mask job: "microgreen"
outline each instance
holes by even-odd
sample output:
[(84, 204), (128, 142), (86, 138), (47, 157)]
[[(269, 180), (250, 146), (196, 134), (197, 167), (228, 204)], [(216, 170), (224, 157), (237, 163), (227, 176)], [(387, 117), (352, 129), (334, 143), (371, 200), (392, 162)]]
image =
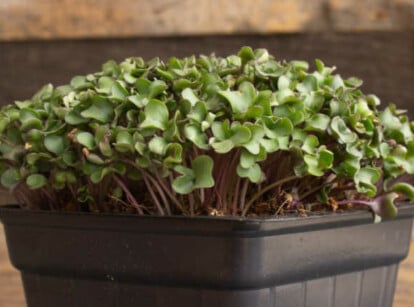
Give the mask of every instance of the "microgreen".
[(156, 58), (146, 62), (141, 58), (129, 58), (118, 64), (112, 61), (103, 64), (102, 71), (84, 76), (75, 76), (67, 85), (56, 87), (46, 85), (30, 99), (5, 106), (0, 111), (0, 168), (1, 184), (12, 192), (22, 204), (31, 208), (169, 215), (199, 215), (206, 214), (260, 216), (365, 207), (382, 217), (396, 216), (395, 200), (414, 199), (414, 188), (410, 183), (414, 168), (414, 124), (394, 104), (379, 110), (379, 99), (374, 95), (366, 95), (358, 88), (363, 82), (355, 77), (344, 79), (320, 60), (315, 61), (315, 71), (304, 61), (278, 61), (265, 50), (243, 47), (238, 53), (226, 57), (208, 56), (173, 58), (166, 62)]

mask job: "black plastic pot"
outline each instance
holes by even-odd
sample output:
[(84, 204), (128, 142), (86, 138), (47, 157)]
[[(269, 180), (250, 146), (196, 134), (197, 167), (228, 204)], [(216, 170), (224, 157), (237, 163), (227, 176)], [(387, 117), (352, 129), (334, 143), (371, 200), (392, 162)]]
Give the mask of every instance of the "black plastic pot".
[(163, 307), (192, 306), (213, 307), (363, 306), (392, 306), (398, 263), (406, 257), (410, 241), (414, 206), (402, 205), (396, 219), (373, 224), (372, 214), (365, 211), (309, 217), (268, 219), (157, 217), (141, 217), (126, 215), (104, 215), (73, 213), (26, 211), (11, 206), (0, 208), (0, 217), (5, 226), (10, 258), (15, 267), (21, 271), (29, 307), (72, 307), (139, 306)]

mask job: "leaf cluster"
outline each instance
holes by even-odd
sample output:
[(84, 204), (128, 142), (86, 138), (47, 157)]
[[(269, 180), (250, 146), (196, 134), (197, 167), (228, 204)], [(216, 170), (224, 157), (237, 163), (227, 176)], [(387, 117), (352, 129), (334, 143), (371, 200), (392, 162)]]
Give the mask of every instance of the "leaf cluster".
[(402, 196), (414, 199), (414, 190), (408, 182), (414, 171), (414, 148), (413, 125), (404, 112), (391, 105), (379, 111), (380, 100), (374, 95), (365, 95), (359, 88), (363, 81), (355, 78), (344, 79), (319, 60), (314, 61), (316, 68), (313, 72), (305, 61), (277, 61), (264, 49), (253, 50), (244, 46), (237, 54), (225, 57), (209, 56), (189, 57), (182, 59), (172, 58), (166, 63), (157, 58), (145, 62), (142, 58), (129, 58), (118, 64), (112, 61), (105, 63), (100, 72), (72, 78), (70, 84), (56, 87), (48, 84), (30, 99), (4, 106), (0, 113), (0, 166), (1, 184), (12, 191), (21, 203), (31, 208), (59, 210), (112, 211), (167, 215), (176, 214), (192, 215), (205, 214), (230, 215), (272, 215), (285, 212), (303, 212), (354, 205), (368, 206), (379, 216), (396, 216), (395, 198)]

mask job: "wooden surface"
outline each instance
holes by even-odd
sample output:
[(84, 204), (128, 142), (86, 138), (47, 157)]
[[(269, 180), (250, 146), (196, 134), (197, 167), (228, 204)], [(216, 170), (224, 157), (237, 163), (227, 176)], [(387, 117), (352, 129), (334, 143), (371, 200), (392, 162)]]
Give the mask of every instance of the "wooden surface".
[(9, 261), (7, 251), (5, 239), (4, 236), (3, 227), (0, 223), (0, 306), (5, 307), (21, 307), (25, 306), (25, 302), (23, 290), (22, 285), (20, 278), (20, 274), (12, 267)]
[(414, 0), (378, 0), (364, 1), (354, 0), (350, 1), (336, 0), (254, 0), (156, 0), (152, 1), (140, 0), (36, 0), (0, 0), (0, 40), (10, 40), (103, 37), (127, 37), (136, 36), (241, 33), (266, 33), (324, 31), (402, 30), (407, 29), (414, 29)]
[[(0, 306), (5, 307), (24, 307), (25, 303), (23, 291), (19, 273), (10, 265), (7, 254), (4, 237), (3, 229), (0, 223)], [(407, 259), (401, 264), (398, 276), (396, 292), (393, 307), (410, 307), (414, 306), (414, 240), (411, 244), (410, 253)]]

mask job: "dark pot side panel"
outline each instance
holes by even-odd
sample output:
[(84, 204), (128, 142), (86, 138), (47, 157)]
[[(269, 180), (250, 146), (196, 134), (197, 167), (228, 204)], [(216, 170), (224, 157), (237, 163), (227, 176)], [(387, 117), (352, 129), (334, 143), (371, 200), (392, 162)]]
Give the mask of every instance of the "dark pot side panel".
[(222, 289), (238, 289), (261, 288), (292, 283), (302, 280), (318, 278), (387, 265), (396, 264), (406, 257), (411, 236), (412, 219), (405, 218), (376, 224), (370, 224), (294, 233), (295, 232), (259, 237), (210, 236), (204, 235), (154, 234), (142, 232), (108, 231), (79, 228), (72, 229), (55, 227), (51, 228), (34, 226), (5, 224), (10, 256), (13, 264), (22, 271), (38, 274), (61, 275), (77, 278), (164, 285), (189, 286)]
[(29, 307), (89, 307), (93, 306), (106, 307), (130, 307), (134, 306), (147, 307), (264, 307), (296, 307), (300, 306), (315, 307), (343, 306), (364, 307), (372, 306), (381, 307), (391, 307), (392, 303), (397, 269), (397, 264), (384, 267), (311, 280), (261, 289), (239, 290), (221, 290), (169, 287), (151, 287), (143, 285), (128, 283), (118, 283), (111, 281), (86, 280), (28, 274), (22, 274)]

